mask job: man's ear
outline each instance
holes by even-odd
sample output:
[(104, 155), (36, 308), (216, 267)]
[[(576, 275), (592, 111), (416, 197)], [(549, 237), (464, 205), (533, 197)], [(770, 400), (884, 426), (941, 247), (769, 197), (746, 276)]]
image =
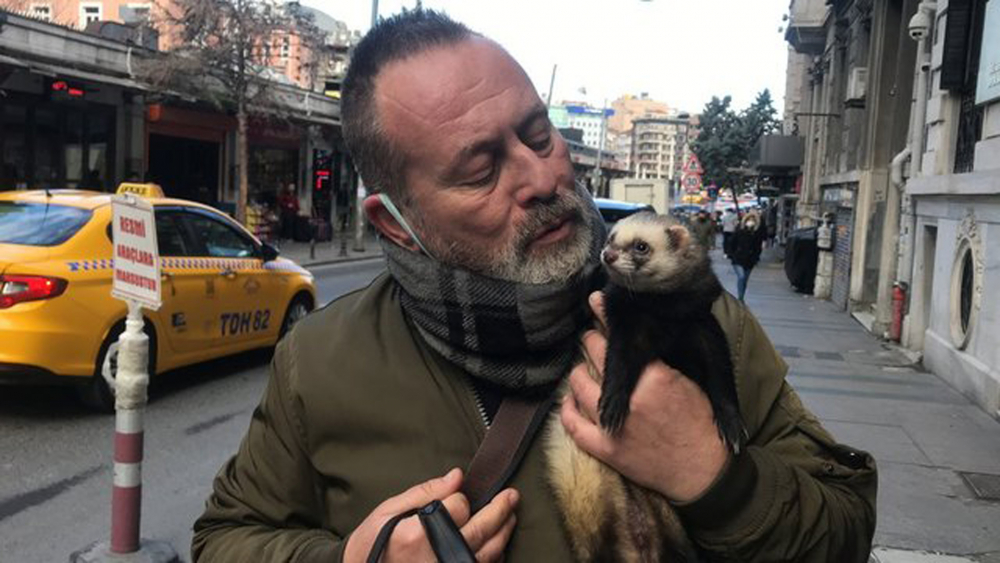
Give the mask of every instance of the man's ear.
[(420, 248), (386, 208), (377, 194), (373, 194), (366, 197), (363, 202), (364, 210), (369, 220), (383, 235), (396, 244), (402, 247), (416, 252), (420, 252)]

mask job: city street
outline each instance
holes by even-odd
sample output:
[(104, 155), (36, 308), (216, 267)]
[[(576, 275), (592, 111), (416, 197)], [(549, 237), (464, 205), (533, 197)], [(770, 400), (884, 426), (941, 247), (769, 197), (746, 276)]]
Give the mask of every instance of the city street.
[[(95, 415), (78, 404), (70, 389), (5, 387), (0, 395), (0, 515), (0, 563), (67, 562), (69, 554), (109, 535), (113, 416)], [(153, 381), (146, 419), (142, 535), (171, 542), (183, 559), (188, 561), (192, 522), (201, 511), (214, 474), (237, 447), (265, 385), (270, 351), (263, 350), (178, 370)], [(364, 286), (384, 268), (381, 259), (312, 267), (321, 304), (355, 288)]]
[[(1000, 424), (964, 397), (894, 349), (869, 336), (853, 319), (830, 304), (791, 291), (780, 266), (772, 254), (754, 271), (749, 283), (748, 304), (790, 365), (789, 379), (807, 404), (837, 438), (872, 453), (878, 461), (880, 476), (876, 562), (994, 562), (1000, 550), (1000, 503), (977, 498), (962, 474), (995, 474), (1000, 466)], [(108, 535), (112, 418), (86, 413), (66, 390), (6, 388), (0, 400), (0, 467), (5, 478), (0, 483), (0, 560), (4, 563), (62, 562), (73, 551)], [(143, 536), (170, 541), (185, 561), (189, 559), (190, 526), (201, 510), (214, 473), (237, 446), (266, 382), (268, 350), (176, 371), (154, 383), (147, 417)], [(382, 269), (381, 259), (312, 267), (321, 299), (324, 303), (355, 287), (362, 286)], [(716, 269), (727, 288), (735, 290), (735, 276), (717, 254)], [(917, 552), (953, 554), (948, 557)]]

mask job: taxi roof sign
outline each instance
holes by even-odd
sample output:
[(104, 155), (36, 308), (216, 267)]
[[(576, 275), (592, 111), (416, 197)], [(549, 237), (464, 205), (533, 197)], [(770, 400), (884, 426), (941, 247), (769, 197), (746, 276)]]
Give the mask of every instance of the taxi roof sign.
[(152, 183), (121, 183), (115, 193), (119, 195), (128, 194), (132, 194), (140, 197), (149, 198), (161, 198), (165, 197), (163, 190), (158, 184)]

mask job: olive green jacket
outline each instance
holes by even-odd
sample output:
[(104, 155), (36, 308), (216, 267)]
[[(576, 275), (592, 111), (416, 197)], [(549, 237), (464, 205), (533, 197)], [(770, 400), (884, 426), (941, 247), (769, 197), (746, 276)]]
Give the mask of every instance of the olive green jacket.
[[(338, 562), (349, 533), (382, 501), (454, 467), (467, 467), (486, 431), (467, 375), (430, 350), (405, 319), (392, 281), (384, 275), (367, 288), (344, 297), (300, 322), (276, 349), (270, 381), (238, 452), (218, 473), (205, 512), (194, 525), (193, 558), (195, 562)], [(677, 508), (688, 532), (710, 560), (850, 562), (866, 562), (875, 525), (876, 471), (870, 455), (836, 444), (784, 380), (787, 368), (753, 317), (728, 294), (713, 309), (727, 335), (733, 355), (741, 406), (751, 437), (748, 449), (734, 460), (702, 499)], [(506, 553), (508, 562), (571, 561), (572, 556), (546, 479), (542, 440), (535, 440), (510, 484), (521, 492), (517, 526)]]

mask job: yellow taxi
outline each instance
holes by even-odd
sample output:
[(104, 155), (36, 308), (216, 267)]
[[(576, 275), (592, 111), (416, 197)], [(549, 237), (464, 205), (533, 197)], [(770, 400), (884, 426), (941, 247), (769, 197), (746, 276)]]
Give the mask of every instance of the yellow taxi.
[[(112, 296), (111, 194), (78, 190), (0, 192), (0, 383), (77, 383), (83, 402), (105, 411), (114, 407), (110, 384), (116, 368), (117, 338), (124, 329), (127, 305)], [(259, 347), (273, 346), (292, 324), (310, 312), (316, 302), (313, 275), (290, 260), (278, 257), (277, 249), (258, 240), (233, 219), (211, 207), (190, 201), (166, 198), (155, 184), (124, 184), (118, 189), (146, 197), (154, 207), (162, 278), (162, 307), (157, 311), (143, 310), (150, 342), (150, 374)]]

